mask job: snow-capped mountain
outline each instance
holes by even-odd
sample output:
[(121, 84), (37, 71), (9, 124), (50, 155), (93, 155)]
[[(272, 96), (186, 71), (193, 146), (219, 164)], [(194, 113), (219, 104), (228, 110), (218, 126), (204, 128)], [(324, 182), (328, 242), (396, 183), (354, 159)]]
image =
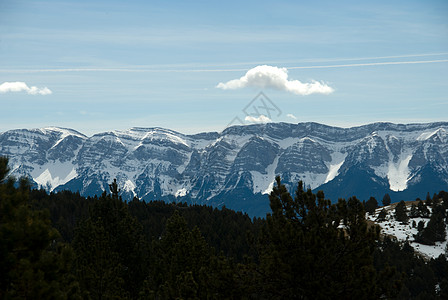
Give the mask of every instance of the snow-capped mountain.
[(137, 196), (146, 200), (161, 199), (168, 201), (182, 201), (219, 206), (223, 205), (255, 215), (263, 215), (269, 208), (267, 194), (271, 191), (275, 175), (280, 175), (283, 181), (293, 192), (300, 179), (313, 189), (322, 189), (331, 200), (355, 195), (362, 200), (374, 195), (379, 201), (387, 191), (394, 201), (419, 197), (448, 188), (448, 122), (423, 124), (407, 124), (375, 123), (358, 127), (346, 128), (333, 127), (315, 123), (272, 123), (230, 127), (219, 133), (214, 132), (186, 135), (171, 130), (159, 128), (133, 128), (126, 131), (116, 131), (101, 133), (88, 137), (74, 130), (54, 127), (28, 130), (12, 130), (0, 134), (0, 155), (9, 156), (13, 176), (29, 176), (36, 185), (51, 191), (69, 189), (85, 195), (99, 194), (108, 189), (108, 183), (116, 178), (125, 197)]

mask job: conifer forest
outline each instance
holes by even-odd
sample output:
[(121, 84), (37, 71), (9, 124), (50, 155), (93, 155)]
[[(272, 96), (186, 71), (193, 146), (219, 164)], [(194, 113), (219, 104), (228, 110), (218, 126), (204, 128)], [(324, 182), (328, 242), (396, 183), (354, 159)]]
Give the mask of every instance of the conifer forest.
[[(3, 157), (0, 161), (0, 299), (448, 299), (448, 251), (436, 258), (429, 259), (418, 254), (409, 244), (380, 233), (380, 228), (366, 219), (366, 212), (372, 212), (380, 206), (375, 198), (364, 203), (353, 197), (332, 202), (321, 192), (314, 193), (298, 181), (296, 191), (288, 191), (277, 176), (273, 191), (266, 198), (272, 211), (263, 218), (251, 218), (246, 214), (228, 209), (180, 203), (167, 203), (160, 201), (144, 202), (137, 199), (122, 199), (115, 181), (110, 183), (110, 190), (94, 197), (83, 197), (78, 193), (66, 191), (54, 193), (31, 189), (28, 180), (8, 177), (8, 159)], [(446, 239), (448, 193), (442, 191), (433, 197), (414, 205), (409, 213), (399, 202), (395, 209), (396, 218), (404, 222), (412, 222), (413, 217), (428, 214), (428, 207), (433, 213), (426, 227), (421, 224), (416, 238), (427, 244)], [(382, 203), (391, 204), (386, 195)]]

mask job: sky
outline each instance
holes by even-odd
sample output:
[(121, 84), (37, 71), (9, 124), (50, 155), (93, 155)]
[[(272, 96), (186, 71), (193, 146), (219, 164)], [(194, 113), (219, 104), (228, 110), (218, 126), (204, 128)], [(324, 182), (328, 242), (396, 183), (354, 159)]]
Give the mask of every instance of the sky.
[(317, 122), (335, 126), (348, 127), (375, 122), (412, 123), (448, 121), (448, 1), (230, 1), (118, 1), (114, 0), (42, 1), (0, 0), (0, 133), (11, 129), (55, 126), (72, 128), (90, 136), (99, 132), (128, 129), (132, 127), (162, 127), (189, 134), (207, 131), (223, 131), (227, 126), (262, 122)]

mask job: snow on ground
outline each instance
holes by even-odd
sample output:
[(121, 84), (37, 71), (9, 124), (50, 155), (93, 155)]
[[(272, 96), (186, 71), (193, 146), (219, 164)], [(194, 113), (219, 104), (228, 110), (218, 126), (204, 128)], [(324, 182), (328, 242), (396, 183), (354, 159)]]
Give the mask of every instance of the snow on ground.
[[(367, 219), (374, 222), (380, 226), (383, 234), (396, 237), (398, 241), (404, 242), (408, 241), (415, 251), (420, 253), (424, 256), (430, 258), (437, 258), (441, 254), (445, 253), (448, 239), (448, 227), (447, 230), (447, 239), (443, 242), (438, 242), (434, 245), (424, 245), (414, 241), (414, 235), (418, 234), (417, 228), (412, 226), (414, 220), (416, 225), (422, 220), (425, 224), (425, 228), (430, 218), (410, 218), (407, 225), (395, 220), (394, 215), (396, 203), (389, 206), (384, 207), (387, 213), (386, 220), (381, 222), (376, 221), (379, 214), (383, 207), (377, 209), (374, 215), (367, 214)], [(408, 213), (410, 210), (411, 204), (408, 201), (407, 205)]]

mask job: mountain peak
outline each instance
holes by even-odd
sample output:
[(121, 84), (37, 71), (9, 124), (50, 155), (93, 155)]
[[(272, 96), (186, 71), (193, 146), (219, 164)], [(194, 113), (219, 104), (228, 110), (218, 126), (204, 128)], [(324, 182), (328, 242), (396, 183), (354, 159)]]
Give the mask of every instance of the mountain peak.
[(59, 133), (63, 136), (67, 136), (71, 135), (79, 137), (85, 139), (87, 139), (87, 136), (75, 130), (67, 128), (51, 126), (49, 127), (47, 127), (36, 129), (42, 132), (43, 134), (47, 134), (47, 132), (52, 132)]
[(329, 198), (335, 201), (340, 197), (346, 198), (354, 195), (365, 200), (372, 196), (380, 199), (387, 192), (394, 199), (424, 197), (427, 192), (437, 192), (448, 187), (448, 155), (447, 122), (416, 124), (375, 123), (349, 128), (334, 127), (312, 122), (294, 124), (284, 123), (257, 124), (230, 127), (219, 133), (213, 132), (187, 135), (171, 130), (158, 127), (148, 128), (136, 127), (121, 131), (102, 132), (88, 137), (74, 130), (56, 127), (49, 127), (33, 130), (12, 130), (0, 134), (0, 155), (9, 156), (14, 176), (27, 176), (34, 180), (36, 186), (47, 187), (46, 180), (53, 190), (65, 189), (78, 190), (84, 195), (101, 194), (115, 177), (123, 193), (149, 200), (162, 199), (169, 201), (191, 201), (219, 206), (224, 205), (256, 215), (263, 215), (269, 208), (267, 199), (261, 193), (271, 189), (275, 176), (280, 175), (284, 183), (293, 191), (300, 179), (316, 190), (322, 189)]

